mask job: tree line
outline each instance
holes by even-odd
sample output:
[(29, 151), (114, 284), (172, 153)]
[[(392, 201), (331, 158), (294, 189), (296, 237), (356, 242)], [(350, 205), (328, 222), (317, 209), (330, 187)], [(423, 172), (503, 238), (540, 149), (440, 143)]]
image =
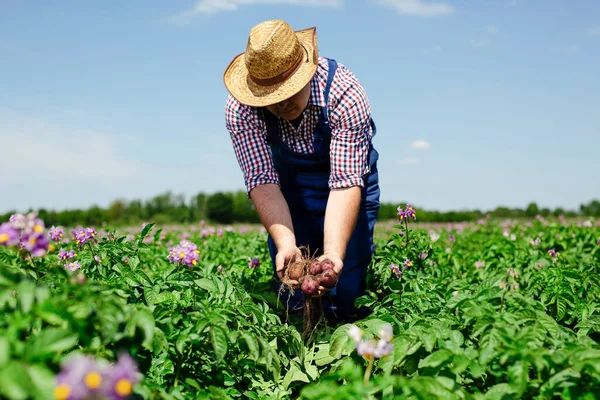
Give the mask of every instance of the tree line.
[[(115, 200), (106, 209), (96, 205), (85, 209), (48, 210), (43, 208), (35, 210), (21, 210), (17, 212), (36, 211), (49, 227), (50, 225), (70, 227), (78, 225), (96, 226), (105, 222), (112, 226), (119, 226), (137, 224), (147, 221), (155, 222), (159, 224), (172, 223), (194, 223), (204, 219), (207, 223), (225, 224), (242, 223), (261, 223), (251, 200), (247, 198), (245, 190), (232, 192), (199, 193), (188, 200), (183, 195), (166, 192), (144, 201), (137, 199), (128, 201), (121, 199)], [(594, 200), (587, 204), (582, 204), (578, 210), (572, 210), (541, 208), (535, 203), (530, 203), (524, 209), (501, 207), (489, 211), (477, 210), (438, 211), (420, 209), (417, 204), (413, 204), (417, 212), (418, 220), (422, 222), (456, 222), (475, 221), (488, 215), (492, 218), (525, 218), (540, 215), (545, 217), (562, 215), (566, 217), (588, 216), (600, 217), (600, 201)], [(406, 203), (389, 203), (381, 202), (379, 220), (397, 219), (397, 207)], [(6, 221), (16, 210), (0, 216), (0, 222)]]

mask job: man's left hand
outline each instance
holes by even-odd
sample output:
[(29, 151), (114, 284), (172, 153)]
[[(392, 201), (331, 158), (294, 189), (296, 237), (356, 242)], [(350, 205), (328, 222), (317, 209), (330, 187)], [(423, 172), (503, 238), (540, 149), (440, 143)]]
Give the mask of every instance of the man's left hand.
[[(338, 253), (330, 252), (326, 252), (317, 259), (321, 261), (328, 259), (334, 264), (334, 271), (339, 280), (343, 267), (343, 261)], [(322, 286), (319, 286), (318, 291), (316, 295), (318, 297), (322, 296), (327, 292), (333, 288), (326, 288)]]

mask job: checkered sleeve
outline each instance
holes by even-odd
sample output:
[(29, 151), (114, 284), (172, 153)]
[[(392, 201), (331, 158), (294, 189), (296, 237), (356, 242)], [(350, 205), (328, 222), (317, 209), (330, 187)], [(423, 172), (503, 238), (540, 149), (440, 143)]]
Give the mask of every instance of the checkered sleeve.
[(358, 186), (364, 187), (363, 176), (369, 172), (368, 152), (373, 133), (371, 125), (371, 110), (367, 95), (363, 87), (353, 74), (340, 63), (330, 89), (329, 114), (330, 125), (332, 130), (332, 139), (330, 148), (331, 170), (329, 185), (330, 189)]
[(250, 191), (257, 186), (269, 183), (279, 184), (279, 178), (273, 163), (270, 149), (266, 141), (266, 126), (259, 116), (256, 110), (243, 105), (238, 102), (230, 95), (227, 100), (225, 109), (226, 126), (231, 138), (235, 155), (243, 175), (246, 189), (249, 197)]

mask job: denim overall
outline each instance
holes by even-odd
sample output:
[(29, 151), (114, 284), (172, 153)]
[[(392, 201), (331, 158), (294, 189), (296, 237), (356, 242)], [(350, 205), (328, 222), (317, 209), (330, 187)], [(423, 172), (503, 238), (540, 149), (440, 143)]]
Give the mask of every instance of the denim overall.
[[(264, 114), (267, 127), (267, 141), (271, 149), (275, 167), (279, 174), (281, 191), (289, 207), (298, 247), (307, 246), (311, 256), (317, 257), (322, 254), (324, 237), (324, 220), (329, 192), (331, 128), (328, 123), (327, 107), (322, 107), (321, 114), (315, 128), (314, 153), (306, 154), (293, 152), (281, 140), (276, 117), (266, 109)], [(370, 172), (363, 177), (365, 185), (362, 189), (362, 198), (356, 226), (348, 244), (344, 261), (344, 266), (337, 285), (323, 296), (323, 307), (326, 315), (344, 319), (349, 315), (360, 312), (354, 306), (355, 299), (364, 294), (366, 273), (367, 268), (371, 261), (374, 249), (372, 237), (380, 203), (377, 165), (378, 155), (371, 142), (369, 152)], [(285, 291), (280, 299), (291, 309), (298, 308), (301, 304), (303, 293), (297, 289), (292, 297)], [(334, 60), (328, 59), (329, 71), (324, 96), (327, 105), (331, 83), (338, 65)], [(275, 273), (275, 257), (278, 252), (273, 240), (269, 235), (268, 245), (272, 261), (277, 292), (281, 284)], [(371, 121), (374, 135), (376, 125)]]

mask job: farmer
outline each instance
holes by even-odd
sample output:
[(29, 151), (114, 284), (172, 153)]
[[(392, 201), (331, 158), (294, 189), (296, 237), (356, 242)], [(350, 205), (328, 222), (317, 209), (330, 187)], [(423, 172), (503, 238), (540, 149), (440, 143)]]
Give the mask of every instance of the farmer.
[[(319, 55), (315, 27), (295, 32), (284, 20), (272, 20), (259, 23), (250, 30), (246, 51), (233, 59), (224, 72), (224, 83), (230, 95), (226, 103), (226, 123), (237, 159), (244, 177), (246, 189), (268, 234), (268, 245), (276, 278), (281, 282), (290, 283), (284, 276), (286, 267), (307, 248), (310, 256), (331, 259), (340, 278), (335, 288), (325, 292), (322, 287), (318, 293), (323, 296), (324, 314), (331, 319), (350, 321), (366, 316), (365, 311), (354, 308), (354, 300), (365, 293), (366, 271), (373, 253), (373, 232), (380, 204), (377, 165), (378, 154), (372, 144), (375, 126), (370, 114), (370, 106), (365, 91), (355, 76), (343, 65)], [(296, 290), (291, 300), (284, 296), (284, 301), (292, 310), (301, 304), (302, 291)]]

